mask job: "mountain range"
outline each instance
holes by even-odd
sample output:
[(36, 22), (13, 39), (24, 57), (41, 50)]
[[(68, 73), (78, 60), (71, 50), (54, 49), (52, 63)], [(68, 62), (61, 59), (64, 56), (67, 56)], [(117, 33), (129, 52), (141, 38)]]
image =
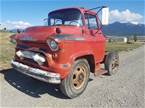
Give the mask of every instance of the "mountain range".
[(114, 36), (130, 36), (134, 35), (141, 36), (145, 36), (145, 25), (143, 24), (139, 24), (125, 23), (115, 22), (106, 26), (103, 26), (103, 31), (105, 35)]

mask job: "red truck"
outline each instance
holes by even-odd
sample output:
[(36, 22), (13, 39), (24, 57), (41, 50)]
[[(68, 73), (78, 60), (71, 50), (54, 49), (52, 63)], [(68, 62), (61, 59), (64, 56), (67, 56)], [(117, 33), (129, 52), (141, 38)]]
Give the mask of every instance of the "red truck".
[[(27, 28), (24, 32), (16, 34), (15, 39), (13, 38), (16, 43), (16, 47), (15, 54), (14, 58), (11, 63), (13, 67), (20, 72), (24, 74), (39, 80), (49, 83), (58, 84), (60, 85), (60, 89), (67, 97), (72, 98), (79, 96), (85, 89), (88, 83), (90, 73), (94, 73), (96, 75), (107, 73), (111, 75), (117, 72), (119, 64), (119, 59), (118, 54), (114, 52), (110, 53), (105, 53), (105, 47), (106, 39), (102, 32), (102, 25), (96, 12), (88, 9), (80, 8), (64, 8), (66, 9), (61, 9), (53, 11), (48, 14), (48, 26), (39, 26), (31, 27)], [(101, 64), (104, 64), (104, 69), (101, 68)], [(100, 10), (106, 7), (100, 7), (99, 11)]]

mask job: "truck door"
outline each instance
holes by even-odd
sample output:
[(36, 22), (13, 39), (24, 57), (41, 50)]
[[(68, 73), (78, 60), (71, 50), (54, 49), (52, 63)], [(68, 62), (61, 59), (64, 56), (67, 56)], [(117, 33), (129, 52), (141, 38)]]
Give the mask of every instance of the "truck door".
[(95, 55), (96, 63), (97, 63), (103, 60), (105, 52), (105, 38), (102, 32), (101, 25), (99, 24), (101, 24), (97, 17), (95, 16), (97, 15), (93, 15), (91, 14), (85, 13), (85, 17), (86, 31), (86, 36), (88, 37), (88, 41), (90, 41), (90, 45)]

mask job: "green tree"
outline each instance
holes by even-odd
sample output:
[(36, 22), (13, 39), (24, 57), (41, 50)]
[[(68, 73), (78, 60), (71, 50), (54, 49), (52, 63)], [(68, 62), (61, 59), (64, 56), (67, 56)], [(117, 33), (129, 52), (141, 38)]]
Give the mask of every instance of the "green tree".
[(134, 42), (138, 41), (137, 40), (137, 35), (135, 33), (133, 37)]
[(8, 29), (6, 27), (2, 30), (6, 31)]

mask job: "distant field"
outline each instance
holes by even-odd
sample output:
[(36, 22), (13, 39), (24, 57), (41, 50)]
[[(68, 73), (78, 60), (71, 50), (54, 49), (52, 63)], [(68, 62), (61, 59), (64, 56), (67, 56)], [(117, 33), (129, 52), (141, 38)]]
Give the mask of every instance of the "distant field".
[[(11, 33), (0, 32), (0, 70), (9, 68), (10, 66), (10, 62), (13, 57), (14, 53), (14, 49), (15, 45), (10, 42), (9, 36), (13, 34)], [(107, 46), (106, 47), (107, 51), (126, 51), (133, 50), (131, 49), (137, 48), (143, 44), (144, 43), (138, 42), (130, 44), (128, 44), (117, 42), (113, 42), (111, 43), (107, 43)]]
[(107, 43), (106, 47), (107, 51), (117, 51), (118, 52), (123, 51), (127, 51), (135, 49), (139, 47), (145, 43), (141, 42), (133, 42), (129, 44), (128, 44), (121, 42), (110, 42), (112, 43)]

